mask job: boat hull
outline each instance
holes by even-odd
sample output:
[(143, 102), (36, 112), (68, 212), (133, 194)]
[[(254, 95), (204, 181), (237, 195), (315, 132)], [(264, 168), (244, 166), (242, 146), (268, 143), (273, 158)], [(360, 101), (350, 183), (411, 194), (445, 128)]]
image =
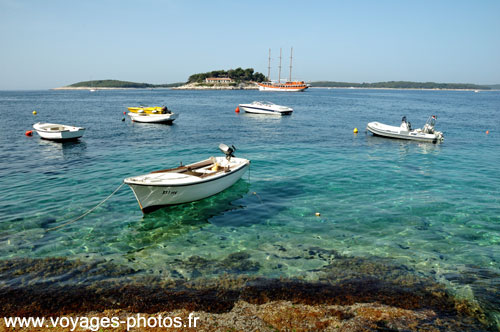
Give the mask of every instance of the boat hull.
[(260, 114), (279, 115), (277, 116), (287, 115), (291, 115), (293, 111), (293, 110), (282, 111), (278, 111), (274, 110), (250, 105), (246, 105), (240, 104), (239, 107), (243, 109), (246, 113)]
[(41, 138), (48, 140), (58, 141), (75, 140), (81, 138), (85, 132), (85, 128), (79, 127), (68, 126), (59, 124), (43, 123), (37, 123), (33, 125), (34, 129)]
[(141, 209), (144, 213), (148, 213), (165, 206), (176, 205), (199, 200), (212, 196), (223, 191), (231, 186), (243, 176), (249, 166), (249, 161), (248, 161), (240, 167), (229, 172), (218, 178), (210, 178), (205, 181), (201, 181), (196, 183), (178, 184), (169, 184), (165, 185), (161, 184), (155, 185), (149, 184), (149, 185), (133, 183), (129, 178), (123, 181), (130, 186), (138, 202)]
[(435, 134), (428, 134), (414, 130), (412, 131), (401, 131), (399, 127), (382, 124), (378, 122), (371, 122), (367, 125), (366, 129), (375, 135), (383, 137), (399, 139), (418, 141), (424, 142), (437, 143), (442, 141), (442, 136)]
[(147, 123), (172, 123), (178, 116), (179, 115), (174, 113), (164, 114), (155, 114), (139, 113), (135, 113), (130, 112), (128, 115), (132, 121), (136, 122)]
[(285, 86), (281, 86), (263, 85), (259, 84), (259, 91), (273, 91), (292, 92), (300, 92), (304, 91), (309, 87), (307, 86), (291, 86), (287, 87)]

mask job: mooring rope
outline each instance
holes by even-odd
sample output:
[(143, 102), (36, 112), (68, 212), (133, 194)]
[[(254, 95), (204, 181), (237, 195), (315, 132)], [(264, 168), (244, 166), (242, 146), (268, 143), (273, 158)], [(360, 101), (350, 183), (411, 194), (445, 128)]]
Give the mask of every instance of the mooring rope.
[(125, 183), (123, 182), (108, 196), (102, 201), (92, 208), (90, 209), (80, 216), (62, 224), (52, 228), (47, 229), (46, 232), (47, 232), (61, 228), (78, 220), (89, 214), (104, 203), (116, 193)]
[[(249, 184), (251, 184), (251, 180), (250, 182), (251, 176), (250, 178), (251, 165), (249, 165), (248, 172), (248, 180)], [(259, 200), (262, 205), (263, 203), (263, 202), (261, 198), (256, 192), (252, 192), (252, 194), (256, 196)]]
[(263, 202), (261, 198), (256, 192), (252, 192), (253, 195), (256, 195), (259, 200), (262, 205), (263, 203)]

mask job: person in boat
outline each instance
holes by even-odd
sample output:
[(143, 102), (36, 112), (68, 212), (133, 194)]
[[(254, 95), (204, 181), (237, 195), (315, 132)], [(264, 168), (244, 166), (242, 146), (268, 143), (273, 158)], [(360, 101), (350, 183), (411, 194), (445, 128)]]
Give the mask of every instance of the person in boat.
[(400, 130), (403, 131), (411, 131), (411, 123), (409, 122), (407, 122), (407, 120), (406, 116), (403, 116), (401, 125), (400, 126)]

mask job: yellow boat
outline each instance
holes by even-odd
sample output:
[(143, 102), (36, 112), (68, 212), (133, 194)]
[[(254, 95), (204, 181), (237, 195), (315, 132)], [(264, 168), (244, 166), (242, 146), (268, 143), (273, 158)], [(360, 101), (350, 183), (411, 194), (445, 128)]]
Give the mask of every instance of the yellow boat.
[(139, 113), (154, 114), (166, 114), (171, 113), (166, 106), (156, 106), (148, 107), (141, 106), (137, 107), (128, 107), (129, 112), (136, 113), (141, 114)]

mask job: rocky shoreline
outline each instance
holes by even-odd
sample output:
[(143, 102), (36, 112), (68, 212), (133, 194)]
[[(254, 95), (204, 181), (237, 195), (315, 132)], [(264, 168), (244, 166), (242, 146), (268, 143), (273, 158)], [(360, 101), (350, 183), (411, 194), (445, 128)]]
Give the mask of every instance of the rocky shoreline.
[(235, 85), (223, 84), (219, 84), (209, 85), (197, 83), (191, 83), (181, 86), (177, 87), (173, 87), (172, 89), (181, 90), (258, 90), (259, 86), (255, 83), (240, 83)]
[(148, 89), (146, 90), (155, 89), (171, 89), (169, 88), (133, 88), (113, 87), (72, 87), (66, 86), (64, 87), (53, 88), (49, 90), (88, 90), (86, 91), (93, 90), (139, 90), (137, 89), (143, 90)]
[(110, 87), (73, 87), (67, 86), (63, 87), (53, 88), (50, 90), (130, 90), (145, 89), (149, 90), (154, 89), (164, 89), (187, 90), (258, 90), (258, 85), (254, 83), (242, 83), (234, 85), (221, 84), (211, 85), (207, 85), (195, 83), (190, 83), (178, 87), (174, 87), (166, 88), (165, 87), (159, 88), (132, 88)]

